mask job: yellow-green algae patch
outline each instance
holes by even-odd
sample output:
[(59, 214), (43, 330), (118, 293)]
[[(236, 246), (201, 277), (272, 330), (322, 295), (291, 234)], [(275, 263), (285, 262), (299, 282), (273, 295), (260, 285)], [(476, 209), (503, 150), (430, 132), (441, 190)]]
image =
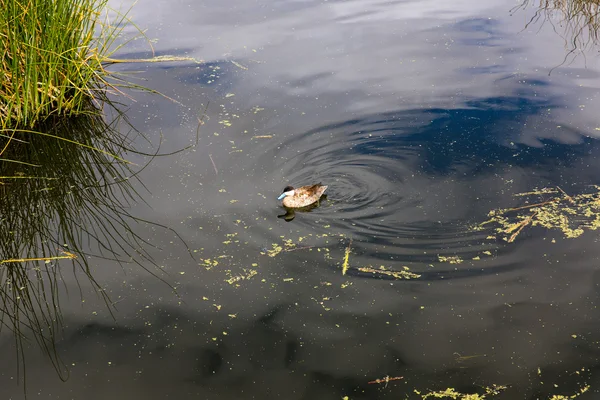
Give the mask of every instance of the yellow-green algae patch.
[(269, 256), (270, 257), (274, 257), (278, 255), (282, 250), (283, 252), (283, 247), (280, 245), (276, 243), (273, 243), (271, 249), (267, 249), (266, 252), (261, 253)]
[(441, 262), (447, 262), (451, 264), (459, 264), (463, 262), (463, 259), (458, 256), (442, 256), (438, 255), (438, 260)]
[(595, 230), (600, 228), (600, 186), (594, 186), (595, 191), (591, 193), (586, 193), (570, 196), (560, 188), (545, 188), (515, 195), (526, 199), (526, 204), (512, 208), (492, 210), (488, 213), (489, 219), (477, 225), (473, 230), (482, 230), (491, 225), (497, 234), (491, 238), (497, 237), (510, 243), (527, 227), (539, 226), (551, 230), (557, 230), (562, 232), (565, 238), (576, 238), (580, 236), (587, 230)]
[(382, 265), (378, 269), (371, 266), (367, 267), (359, 267), (358, 270), (362, 272), (373, 273), (371, 274), (378, 275), (390, 276), (398, 279), (413, 279), (420, 278), (421, 275), (411, 272), (408, 267), (404, 266), (403, 270), (397, 271), (388, 269)]
[(479, 394), (473, 394), (461, 393), (452, 388), (448, 388), (442, 391), (431, 392), (424, 394), (416, 390), (415, 389), (415, 393), (420, 394), (422, 399), (436, 398), (447, 399), (470, 400), (483, 400), (489, 398), (488, 396), (493, 396), (497, 395), (508, 387), (500, 385), (493, 385), (490, 387), (483, 388), (485, 393)]
[[(327, 259), (331, 258), (330, 254), (330, 249), (326, 247), (321, 247), (314, 245), (299, 246), (300, 243), (307, 239), (306, 235), (298, 237), (296, 244), (292, 239), (287, 239), (283, 236), (281, 236), (282, 242), (280, 243), (272, 243), (270, 249), (268, 248), (263, 249), (260, 254), (269, 256), (270, 257), (275, 257), (282, 252), (286, 252), (300, 250), (308, 250), (310, 251), (314, 249), (319, 252), (325, 252), (324, 257)], [(314, 235), (317, 239), (321, 239), (330, 236), (326, 234), (318, 234)], [(324, 243), (329, 244), (328, 239)], [(313, 236), (311, 233), (307, 236)], [(344, 237), (344, 235), (339, 235), (340, 237)]]
[(349, 267), (349, 256), (351, 251), (351, 247), (352, 241), (351, 239), (345, 251), (344, 259), (342, 267), (342, 275), (345, 275)]
[(225, 281), (232, 285), (239, 286), (238, 282), (251, 279), (251, 278), (259, 273), (256, 270), (252, 269), (243, 269), (243, 273), (242, 274), (234, 275), (227, 279)]
[(209, 270), (218, 265), (220, 263), (215, 259), (208, 258), (206, 259), (201, 259), (202, 262), (199, 264), (201, 265), (207, 270)]

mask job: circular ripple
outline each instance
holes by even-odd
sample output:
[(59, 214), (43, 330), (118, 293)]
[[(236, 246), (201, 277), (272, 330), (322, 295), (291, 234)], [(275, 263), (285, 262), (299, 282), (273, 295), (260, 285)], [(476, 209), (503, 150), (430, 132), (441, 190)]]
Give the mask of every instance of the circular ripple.
[(469, 223), (484, 219), (489, 209), (482, 198), (487, 196), (486, 188), (498, 186), (486, 174), (469, 174), (478, 168), (482, 161), (474, 156), (470, 148), (456, 146), (454, 136), (426, 127), (431, 121), (427, 113), (418, 116), (407, 114), (407, 118), (381, 119), (376, 116), (323, 127), (298, 134), (291, 134), (278, 141), (264, 142), (254, 170), (270, 167), (266, 177), (281, 185), (301, 186), (320, 182), (328, 186), (327, 199), (307, 215), (294, 218), (293, 225), (310, 231), (327, 228), (327, 232), (353, 238), (352, 251), (360, 265), (384, 265), (393, 260), (422, 265), (438, 262), (438, 256), (458, 256), (468, 261), (494, 244), (485, 242), (486, 233), (469, 230)]
[[(333, 126), (289, 136), (268, 151), (256, 161), (263, 165), (270, 163), (283, 178), (273, 177), (274, 181), (280, 179), (283, 187), (287, 184), (298, 186), (321, 182), (328, 186), (327, 198), (320, 207), (311, 211), (326, 219), (329, 224), (343, 232), (370, 238), (385, 238), (414, 237), (415, 229), (413, 224), (426, 219), (423, 214), (420, 218), (414, 210), (421, 200), (414, 169), (419, 157), (413, 146), (401, 145), (394, 141), (394, 131), (379, 132), (376, 128), (356, 130)], [(295, 223), (311, 223), (305, 219), (297, 219)], [(412, 215), (407, 219), (403, 214), (408, 212)]]

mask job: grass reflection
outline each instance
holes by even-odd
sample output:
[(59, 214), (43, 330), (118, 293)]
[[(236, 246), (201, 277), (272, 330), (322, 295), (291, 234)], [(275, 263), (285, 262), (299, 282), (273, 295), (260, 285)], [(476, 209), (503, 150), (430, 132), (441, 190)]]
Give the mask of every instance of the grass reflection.
[(5, 329), (13, 331), (20, 360), (24, 359), (24, 339), (32, 335), (51, 360), (62, 379), (68, 378), (68, 371), (61, 362), (55, 347), (55, 340), (62, 324), (60, 298), (62, 275), (70, 265), (77, 277), (83, 274), (110, 307), (107, 295), (94, 277), (91, 261), (100, 258), (121, 263), (132, 262), (147, 266), (152, 261), (149, 244), (131, 229), (134, 223), (144, 222), (129, 214), (130, 204), (140, 199), (131, 182), (137, 180), (132, 164), (124, 160), (136, 132), (122, 135), (117, 128), (122, 119), (119, 115), (110, 124), (96, 111), (75, 118), (46, 121), (38, 132), (20, 130), (4, 131), (0, 139), (0, 149), (4, 149), (0, 162), (0, 291), (0, 332)]
[(561, 35), (570, 51), (565, 55), (564, 64), (573, 53), (578, 50), (582, 51), (593, 48), (599, 44), (600, 40), (600, 6), (597, 0), (523, 0), (521, 4), (513, 9), (513, 12), (521, 9), (525, 9), (530, 6), (536, 9), (534, 15), (525, 26), (525, 28), (539, 22), (551, 24), (554, 31)]

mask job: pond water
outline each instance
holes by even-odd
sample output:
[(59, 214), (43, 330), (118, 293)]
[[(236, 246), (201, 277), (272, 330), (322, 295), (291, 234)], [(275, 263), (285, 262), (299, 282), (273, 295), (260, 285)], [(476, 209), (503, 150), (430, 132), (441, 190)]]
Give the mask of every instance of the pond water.
[[(343, 399), (420, 399), (425, 393), (453, 388), (460, 393), (483, 393), (494, 385), (508, 386), (492, 399), (550, 399), (554, 395), (580, 395), (580, 399), (594, 399), (600, 391), (599, 266), (598, 231), (587, 230), (576, 238), (566, 238), (563, 230), (526, 225), (498, 235), (493, 224), (473, 228), (490, 218), (488, 212), (592, 192), (600, 182), (598, 90), (600, 80), (597, 47), (571, 52), (572, 38), (558, 11), (548, 15), (533, 3), (521, 7), (513, 1), (347, 1), (148, 0), (135, 4), (130, 15), (139, 27), (145, 27), (157, 55), (191, 56), (204, 61), (121, 65), (113, 67), (170, 98), (136, 91), (126, 100), (128, 120), (150, 140), (138, 139), (136, 148), (151, 152), (162, 139), (161, 152), (168, 153), (197, 142), (193, 149), (153, 159), (134, 184), (143, 200), (132, 206), (132, 215), (173, 228), (185, 244), (172, 231), (143, 223), (131, 226), (140, 237), (158, 246), (149, 251), (158, 267), (139, 261), (160, 279), (136, 265), (124, 265), (97, 258), (89, 260), (95, 277), (114, 303), (113, 315), (84, 282), (81, 300), (78, 283), (66, 268), (62, 276), (64, 333), (57, 341), (57, 351), (71, 373), (67, 382), (60, 381), (46, 355), (33, 342), (26, 348), (26, 387), (30, 397), (54, 399), (188, 399)], [(277, 198), (284, 186), (320, 183), (330, 186), (316, 209), (287, 215)], [(3, 357), (0, 376), (3, 398), (23, 399), (23, 386), (17, 378), (14, 340), (7, 332), (0, 340)], [(150, 58), (147, 41), (136, 40), (117, 53), (120, 58)], [(515, 194), (552, 187), (553, 193), (519, 197)], [(128, 159), (143, 166), (149, 157), (130, 153)], [(516, 223), (531, 222), (535, 215), (523, 213)]]

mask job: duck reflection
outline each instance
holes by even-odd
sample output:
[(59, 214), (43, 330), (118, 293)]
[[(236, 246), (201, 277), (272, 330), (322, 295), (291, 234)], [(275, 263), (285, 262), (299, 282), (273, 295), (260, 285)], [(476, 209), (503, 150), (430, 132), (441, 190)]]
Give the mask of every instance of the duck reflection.
[(287, 222), (291, 222), (295, 217), (295, 213), (298, 212), (302, 213), (305, 212), (310, 212), (314, 209), (320, 206), (321, 202), (327, 200), (327, 195), (325, 194), (320, 197), (321, 199), (309, 205), (304, 207), (298, 208), (283, 207), (285, 210), (285, 214), (278, 215), (277, 217), (283, 219)]

